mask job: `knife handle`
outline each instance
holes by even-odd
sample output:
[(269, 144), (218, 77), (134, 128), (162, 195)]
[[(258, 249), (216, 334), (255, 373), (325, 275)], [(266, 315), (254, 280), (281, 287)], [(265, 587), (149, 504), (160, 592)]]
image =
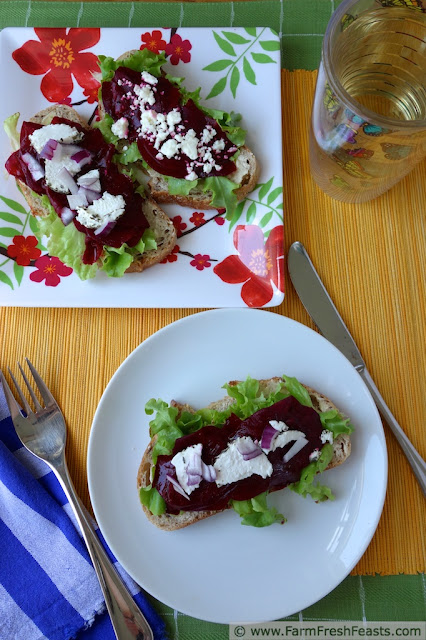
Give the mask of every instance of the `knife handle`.
[(426, 496), (426, 464), (420, 455), (402, 429), (386, 404), (374, 382), (366, 368), (359, 372), (370, 392), (380, 412), (392, 431), (406, 456), (419, 483), (424, 495)]

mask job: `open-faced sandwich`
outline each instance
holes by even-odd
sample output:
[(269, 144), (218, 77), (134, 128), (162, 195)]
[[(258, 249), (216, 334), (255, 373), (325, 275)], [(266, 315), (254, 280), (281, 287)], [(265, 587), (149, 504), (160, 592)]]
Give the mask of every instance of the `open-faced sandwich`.
[(259, 381), (249, 378), (243, 382), (231, 382), (225, 386), (229, 395), (205, 408), (197, 411), (188, 406), (173, 402), (170, 406), (161, 400), (149, 400), (145, 409), (147, 414), (157, 413), (150, 423), (151, 440), (144, 454), (138, 471), (137, 484), (143, 509), (151, 522), (161, 529), (172, 530), (182, 528), (229, 508), (233, 508), (240, 514), (243, 524), (261, 527), (284, 522), (286, 517), (267, 505), (267, 493), (288, 487), (303, 496), (309, 495), (317, 502), (333, 498), (331, 490), (317, 481), (316, 474), (343, 463), (351, 453), (350, 437), (353, 427), (328, 398), (290, 377), (284, 376)]
[(47, 237), (47, 248), (51, 256), (56, 256), (82, 279), (94, 277), (99, 270), (110, 276), (118, 277), (129, 271), (142, 271), (160, 261), (172, 251), (176, 240), (176, 233), (173, 224), (156, 202), (144, 195), (142, 187), (119, 169), (113, 158), (116, 152), (115, 146), (107, 143), (98, 129), (87, 126), (74, 109), (65, 105), (54, 105), (42, 111), (23, 123), (19, 135), (17, 129), (19, 114), (15, 114), (6, 120), (5, 127), (16, 149), (6, 162), (6, 169), (15, 179), (38, 223), (39, 235)]
[(163, 69), (166, 59), (164, 54), (155, 54), (147, 48), (125, 54), (118, 59), (100, 56), (102, 78), (99, 100), (101, 120), (98, 124), (106, 140), (115, 144), (120, 153), (120, 162), (130, 167), (140, 164), (149, 176), (149, 185), (153, 198), (159, 202), (172, 203), (204, 209), (213, 208), (226, 208), (226, 218), (231, 219), (238, 201), (242, 200), (256, 185), (259, 173), (258, 163), (253, 153), (245, 145), (245, 131), (238, 126), (239, 115), (205, 107), (200, 104), (200, 88), (190, 93), (184, 86), (181, 78), (170, 77)]

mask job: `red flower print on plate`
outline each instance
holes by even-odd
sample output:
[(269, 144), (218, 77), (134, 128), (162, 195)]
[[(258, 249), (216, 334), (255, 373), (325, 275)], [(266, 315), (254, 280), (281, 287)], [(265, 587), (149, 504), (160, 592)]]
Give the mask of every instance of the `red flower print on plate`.
[(172, 217), (172, 222), (176, 230), (177, 236), (177, 238), (181, 236), (183, 231), (187, 228), (187, 224), (182, 221), (182, 217), (179, 215)]
[(191, 54), (188, 52), (193, 48), (189, 40), (183, 40), (178, 34), (174, 34), (171, 39), (170, 43), (167, 44), (165, 50), (167, 56), (170, 56), (170, 61), (172, 65), (177, 65), (181, 59), (183, 63), (188, 63), (191, 59)]
[(45, 279), (45, 285), (56, 287), (60, 282), (60, 278), (68, 276), (72, 273), (73, 269), (65, 265), (56, 257), (52, 257), (45, 255), (36, 260), (35, 264), (36, 270), (30, 274), (30, 279), (35, 282), (41, 282)]
[(161, 264), (165, 264), (168, 262), (172, 262), (177, 261), (178, 257), (177, 253), (181, 250), (180, 249), (179, 245), (175, 245), (172, 251), (165, 259), (161, 261)]
[(73, 75), (79, 85), (84, 89), (84, 93), (88, 98), (88, 102), (94, 102), (97, 98), (97, 94), (100, 83), (92, 74), (99, 71), (97, 56), (90, 52), (81, 52), (97, 44), (100, 38), (100, 28), (72, 28), (68, 31), (64, 28), (35, 28), (34, 31), (39, 40), (29, 40), (21, 47), (12, 53), (12, 57), (25, 72), (32, 75), (43, 75), (40, 88), (47, 101), (64, 103), (72, 92), (73, 88)]
[(194, 212), (190, 218), (190, 222), (192, 222), (194, 226), (198, 227), (205, 223), (205, 216), (203, 212)]
[(17, 264), (23, 266), (29, 266), (31, 261), (37, 259), (41, 254), (41, 250), (37, 248), (38, 241), (35, 236), (29, 236), (27, 237), (18, 235), (13, 237), (13, 243), (7, 247), (7, 256), (15, 259)]
[(209, 255), (196, 254), (193, 259), (190, 263), (190, 265), (194, 267), (201, 272), (204, 268), (208, 268), (212, 266), (210, 261), (211, 259)]
[(157, 30), (153, 30), (152, 33), (148, 32), (141, 35), (142, 44), (140, 47), (141, 51), (146, 48), (153, 52), (157, 54), (165, 50), (166, 46), (166, 42), (163, 38), (161, 31)]
[(256, 225), (240, 225), (235, 228), (233, 239), (234, 245), (240, 256), (234, 255), (228, 256), (220, 263), (214, 267), (214, 273), (220, 277), (224, 282), (231, 284), (243, 284), (241, 291), (241, 296), (248, 307), (260, 307), (266, 305), (272, 298), (274, 292), (272, 282), (280, 292), (284, 292), (283, 267), (284, 254), (283, 237), (283, 225), (278, 226), (272, 229), (265, 243), (263, 231)]
[(220, 226), (224, 225), (225, 221), (225, 218), (224, 218), (220, 216), (220, 217), (215, 218), (215, 222)]

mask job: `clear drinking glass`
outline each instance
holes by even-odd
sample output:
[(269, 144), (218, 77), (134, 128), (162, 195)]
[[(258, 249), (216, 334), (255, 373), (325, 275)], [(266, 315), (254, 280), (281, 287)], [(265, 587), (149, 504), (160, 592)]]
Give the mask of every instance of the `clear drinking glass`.
[(322, 190), (332, 197), (342, 201), (358, 203), (370, 200), (387, 191), (412, 169), (426, 154), (426, 0), (344, 0), (333, 14), (327, 29), (324, 39), (312, 113), (310, 137), (310, 160), (313, 177)]

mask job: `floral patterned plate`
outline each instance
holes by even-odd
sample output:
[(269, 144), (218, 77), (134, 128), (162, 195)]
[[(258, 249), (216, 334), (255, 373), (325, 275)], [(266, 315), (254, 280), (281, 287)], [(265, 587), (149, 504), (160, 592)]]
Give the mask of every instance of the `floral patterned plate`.
[[(96, 118), (98, 82), (92, 73), (97, 71), (97, 55), (102, 54), (117, 57), (128, 50), (146, 47), (156, 52), (165, 51), (169, 72), (185, 78), (185, 84), (191, 91), (200, 86), (203, 103), (210, 107), (242, 113), (242, 127), (247, 130), (247, 144), (255, 153), (261, 165), (259, 183), (246, 200), (238, 205), (236, 214), (230, 223), (220, 210), (198, 211), (173, 205), (164, 205), (177, 230), (177, 244), (166, 260), (141, 274), (128, 274), (118, 280), (99, 274), (92, 280), (83, 282), (57, 258), (49, 256), (45, 246), (36, 239), (37, 225), (14, 181), (4, 170), (0, 188), (0, 304), (15, 306), (82, 307), (264, 307), (280, 305), (284, 296), (280, 50), (278, 37), (270, 28), (103, 29), (93, 28), (6, 28), (0, 34), (0, 84), (11, 89), (4, 92), (0, 105), (0, 121), (19, 110), (21, 121), (56, 102), (72, 105), (88, 119)], [(9, 140), (2, 128), (0, 134), (0, 160), (3, 166), (11, 151)]]

